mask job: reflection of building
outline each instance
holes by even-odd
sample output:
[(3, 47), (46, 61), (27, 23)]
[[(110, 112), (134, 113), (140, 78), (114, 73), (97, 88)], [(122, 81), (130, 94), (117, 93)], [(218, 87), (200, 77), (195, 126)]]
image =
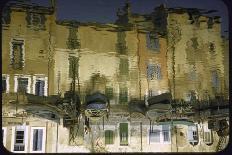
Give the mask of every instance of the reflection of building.
[[(128, 152), (209, 151), (215, 151), (219, 137), (217, 133), (209, 129), (206, 122), (199, 124), (186, 120), (167, 120), (166, 115), (170, 118), (170, 108), (171, 96), (161, 95), (170, 92), (174, 99), (183, 99), (188, 100), (185, 95), (191, 91), (198, 92), (198, 99), (205, 99), (201, 96), (206, 89), (212, 99), (216, 93), (223, 93), (225, 88), (223, 83), (224, 73), (223, 60), (219, 25), (214, 18), (215, 24), (209, 29), (203, 20), (212, 20), (202, 16), (193, 25), (186, 11), (178, 15), (178, 9), (168, 10), (162, 6), (155, 9), (151, 15), (139, 15), (130, 13), (130, 5), (126, 4), (122, 11), (118, 11), (118, 19), (115, 24), (79, 23), (75, 21), (56, 21), (55, 12), (55, 1), (51, 1), (52, 7), (33, 7), (27, 4), (10, 6), (3, 19), (3, 76), (2, 80), (3, 92), (3, 109), (2, 113), (3, 119), (3, 139), (5, 147), (10, 151), (19, 152), (87, 152), (99, 151)], [(77, 112), (75, 104), (80, 101), (82, 109)], [(157, 94), (165, 98), (156, 99)], [(72, 91), (79, 96), (75, 99)], [(161, 121), (157, 122), (157, 115)], [(200, 54), (204, 56), (195, 57)], [(201, 27), (196, 30), (197, 26)]]

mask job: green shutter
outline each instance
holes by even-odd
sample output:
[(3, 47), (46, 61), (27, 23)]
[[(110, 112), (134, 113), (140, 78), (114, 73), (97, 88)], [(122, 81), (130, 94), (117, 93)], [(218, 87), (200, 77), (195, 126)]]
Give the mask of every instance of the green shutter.
[(105, 144), (113, 144), (113, 138), (114, 134), (113, 136), (113, 131), (109, 130), (106, 130), (105, 133)]
[(120, 104), (126, 104), (128, 101), (128, 90), (125, 86), (125, 88), (120, 88), (120, 92), (119, 97)]
[(120, 123), (120, 145), (128, 145), (128, 123)]

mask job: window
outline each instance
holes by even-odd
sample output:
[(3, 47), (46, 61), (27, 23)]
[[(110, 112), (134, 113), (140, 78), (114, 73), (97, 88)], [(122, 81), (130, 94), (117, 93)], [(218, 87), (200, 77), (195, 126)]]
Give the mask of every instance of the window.
[(123, 87), (125, 88), (120, 88), (119, 101), (120, 104), (124, 104), (128, 102), (128, 91), (127, 87)]
[(3, 76), (2, 79), (2, 92), (6, 92), (7, 86), (6, 77)]
[(163, 125), (162, 128), (163, 142), (165, 143), (169, 143), (170, 141), (170, 126), (166, 125)]
[(105, 133), (105, 144), (113, 144), (114, 142), (113, 143), (114, 139), (114, 134), (112, 130), (106, 130)]
[(121, 57), (120, 62), (120, 67), (119, 65), (120, 70), (120, 74), (123, 75), (128, 75), (129, 67), (128, 60), (126, 59), (122, 59)]
[(212, 83), (214, 91), (217, 92), (219, 91), (220, 81), (220, 79), (217, 71), (212, 71)]
[(161, 65), (158, 64), (154, 65), (156, 64), (148, 64), (147, 69), (147, 78), (150, 80), (156, 79), (159, 80), (162, 78), (161, 73)]
[(35, 95), (42, 96), (44, 96), (44, 89), (45, 81), (43, 80), (36, 80), (35, 93)]
[(157, 34), (151, 33), (147, 33), (146, 37), (147, 47), (147, 48), (152, 49), (158, 50), (160, 47), (159, 42), (159, 38)]
[(28, 27), (31, 27), (36, 30), (43, 29), (45, 29), (45, 18), (44, 14), (35, 13), (31, 12), (27, 12), (27, 16), (26, 18)]
[(150, 133), (150, 142), (153, 143), (160, 143), (160, 130), (151, 130)]
[(47, 96), (47, 84), (48, 86), (47, 81), (47, 77), (44, 77), (44, 75), (35, 75), (37, 76), (33, 76), (33, 94), (40, 96)]
[(126, 42), (125, 37), (126, 39), (126, 33), (124, 31), (121, 31), (117, 32), (117, 37), (116, 50), (119, 54), (123, 54), (123, 55), (127, 54), (127, 49)]
[(193, 81), (197, 80), (197, 75), (196, 70), (193, 70), (189, 72), (189, 80)]
[(6, 136), (7, 128), (6, 127), (2, 127), (2, 141), (4, 146), (6, 146)]
[(213, 25), (214, 21), (213, 23), (213, 18), (211, 17), (209, 17), (207, 22), (208, 28), (208, 29), (212, 29)]
[(214, 53), (215, 51), (215, 44), (211, 42), (209, 44), (209, 51), (210, 53)]
[(25, 92), (23, 93), (28, 92), (28, 78), (25, 78), (21, 77), (19, 78), (18, 79), (18, 92)]
[(196, 37), (192, 38), (191, 39), (192, 43), (192, 47), (195, 49), (197, 49), (199, 45)]
[(31, 152), (45, 152), (45, 144), (46, 132), (45, 127), (32, 127), (31, 130), (31, 139), (30, 146)]
[(19, 40), (13, 39), (13, 41), (11, 43), (11, 64), (13, 68), (13, 69), (17, 69), (21, 70), (24, 66), (24, 42), (23, 40)]
[(75, 78), (73, 77), (78, 78), (78, 65), (79, 61), (78, 63), (79, 59), (77, 57), (71, 56), (69, 58), (69, 78)]
[(188, 141), (191, 143), (189, 144), (196, 145), (198, 144), (198, 140), (197, 127), (196, 126), (189, 126), (188, 129)]
[(68, 49), (72, 49), (71, 50), (80, 48), (81, 44), (80, 46), (80, 42), (78, 38), (77, 33), (78, 29), (72, 26), (70, 26), (69, 29), (69, 34), (67, 42), (66, 42)]
[(210, 145), (213, 144), (213, 135), (212, 130), (208, 128), (208, 124), (204, 124), (203, 129), (204, 129), (203, 136), (203, 140), (206, 145)]
[(128, 145), (128, 123), (120, 123), (120, 145)]
[(14, 151), (25, 151), (25, 130), (23, 129), (17, 129), (16, 127), (15, 134), (14, 149)]
[(151, 129), (149, 129), (149, 144), (153, 144), (157, 143), (164, 144), (170, 143), (170, 126), (168, 125), (155, 125), (154, 127), (153, 125)]
[(12, 131), (11, 150), (14, 152), (27, 152), (27, 143), (28, 135), (27, 137), (28, 126), (23, 126), (25, 125), (21, 126), (12, 127)]
[(31, 79), (29, 75), (18, 75), (14, 76), (14, 84), (15, 84), (14, 88), (14, 92), (21, 92), (26, 93), (24, 92), (29, 93), (31, 92), (30, 88), (31, 84)]
[(212, 140), (212, 131), (206, 131), (204, 132), (204, 136), (203, 140), (204, 138), (204, 143), (208, 145), (211, 145), (213, 141)]
[(106, 87), (105, 92), (105, 93), (108, 98), (108, 99), (112, 99), (113, 97), (113, 88), (111, 87)]

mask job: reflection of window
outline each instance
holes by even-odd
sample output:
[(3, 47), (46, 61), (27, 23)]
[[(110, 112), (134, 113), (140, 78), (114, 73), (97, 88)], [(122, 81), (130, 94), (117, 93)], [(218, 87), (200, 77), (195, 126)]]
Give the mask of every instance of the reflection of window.
[(31, 134), (31, 151), (40, 152), (44, 152), (45, 150), (45, 128), (43, 127), (32, 127)]
[(15, 133), (15, 138), (14, 147), (14, 151), (24, 151), (25, 149), (25, 130), (24, 129), (20, 129), (16, 128)]
[(212, 84), (214, 88), (219, 88), (220, 83), (219, 76), (217, 71), (213, 71), (212, 74)]
[(113, 97), (113, 88), (111, 87), (106, 87), (105, 92), (105, 93), (108, 98), (108, 99), (112, 99)]
[(105, 133), (105, 144), (113, 144), (114, 142), (113, 143), (114, 134), (112, 130), (106, 130)]
[(188, 126), (188, 139), (189, 143), (193, 145), (197, 145), (198, 141), (198, 137), (197, 130), (196, 126)]
[(2, 79), (2, 92), (6, 92), (7, 86), (6, 77), (3, 76)]
[(195, 67), (191, 69), (189, 73), (189, 80), (195, 81), (196, 79), (197, 81), (197, 75)]
[(154, 130), (152, 131), (151, 129), (150, 134), (150, 142), (153, 143), (160, 143), (160, 130)]
[(209, 129), (209, 125), (207, 124), (206, 123), (203, 127), (204, 130), (203, 135), (203, 140), (206, 145), (210, 145), (213, 144), (213, 134), (211, 129)]
[(209, 51), (210, 53), (214, 53), (215, 51), (215, 44), (211, 42), (209, 44)]
[(79, 59), (77, 57), (71, 56), (69, 58), (69, 77), (71, 78), (75, 78), (73, 77), (77, 78), (78, 76), (78, 67)]
[(18, 78), (18, 92), (28, 92), (28, 78), (25, 78), (22, 77)]
[(12, 48), (11, 53), (11, 64), (14, 69), (22, 69), (24, 64), (24, 50), (23, 52), (24, 41), (22, 40), (18, 40), (14, 39), (11, 44), (12, 47), (11, 50)]
[(43, 80), (36, 80), (35, 89), (35, 95), (42, 96), (44, 96), (44, 91), (45, 81)]
[(128, 123), (120, 123), (120, 145), (128, 145)]
[(128, 100), (128, 90), (125, 86), (125, 88), (120, 88), (119, 100), (120, 104), (125, 104)]
[(27, 16), (26, 20), (27, 18), (27, 23), (29, 27), (32, 27), (38, 29), (45, 29), (45, 16), (42, 14), (29, 12), (28, 11)]
[(159, 49), (159, 39), (157, 34), (151, 33), (147, 33), (146, 38), (147, 42), (146, 40), (147, 44), (147, 48), (152, 49)]
[(197, 38), (195, 37), (193, 38), (191, 38), (192, 43), (192, 47), (195, 49), (197, 49), (199, 44), (198, 43)]
[(207, 22), (208, 26), (208, 29), (212, 29), (213, 25), (213, 18), (211, 17), (209, 17)]
[(203, 140), (204, 138), (204, 143), (208, 145), (211, 145), (213, 141), (212, 140), (212, 134), (211, 130), (210, 131), (206, 131), (204, 132), (204, 136)]
[(128, 61), (127, 59), (120, 59), (120, 67), (119, 65), (120, 70), (120, 74), (123, 75), (127, 75), (128, 74), (128, 70), (129, 66)]
[(159, 64), (148, 64), (147, 67), (147, 78), (150, 80), (156, 79), (159, 80), (162, 78), (161, 71), (161, 65)]
[(162, 128), (163, 142), (166, 143), (170, 142), (170, 130), (168, 125), (163, 125)]
[(153, 126), (152, 129), (149, 130), (149, 143), (160, 143), (164, 144), (166, 143), (170, 143), (170, 126), (168, 125), (159, 125), (157, 126)]
[(44, 77), (42, 74), (41, 76), (39, 75), (35, 76), (33, 76), (33, 94), (40, 96), (47, 96), (47, 77)]
[(6, 146), (6, 133), (7, 129), (6, 131), (7, 128), (6, 127), (2, 127), (2, 141), (4, 146)]

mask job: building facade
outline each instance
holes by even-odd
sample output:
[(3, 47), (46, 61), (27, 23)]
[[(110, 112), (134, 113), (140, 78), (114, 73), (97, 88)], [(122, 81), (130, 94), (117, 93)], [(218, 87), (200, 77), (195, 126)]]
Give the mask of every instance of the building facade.
[[(177, 116), (170, 107), (173, 101), (182, 99), (186, 102), (211, 100), (221, 96), (228, 99), (228, 86), (224, 84), (227, 75), (224, 62), (225, 47), (220, 45), (224, 42), (220, 36), (220, 23), (217, 17), (211, 18), (197, 14), (191, 10), (179, 9), (168, 9), (162, 5), (156, 8), (153, 13), (146, 15), (133, 14), (130, 10), (130, 4), (126, 3), (122, 10), (117, 13), (118, 18), (115, 24), (81, 23), (77, 21), (62, 20), (56, 20), (56, 10), (55, 1), (51, 1), (51, 7), (34, 6), (30, 4), (10, 4), (5, 7), (2, 29), (2, 64), (2, 127), (3, 145), (8, 151), (21, 153), (46, 152), (164, 152), (215, 152), (226, 146), (228, 139), (228, 111), (214, 114), (214, 110), (210, 111), (210, 115), (216, 115), (220, 118), (217, 122), (225, 125), (216, 129), (209, 124), (210, 117), (198, 118), (194, 115), (188, 116), (182, 113)], [(171, 99), (166, 99), (167, 94), (171, 94)], [(160, 99), (163, 94), (164, 98)]]

